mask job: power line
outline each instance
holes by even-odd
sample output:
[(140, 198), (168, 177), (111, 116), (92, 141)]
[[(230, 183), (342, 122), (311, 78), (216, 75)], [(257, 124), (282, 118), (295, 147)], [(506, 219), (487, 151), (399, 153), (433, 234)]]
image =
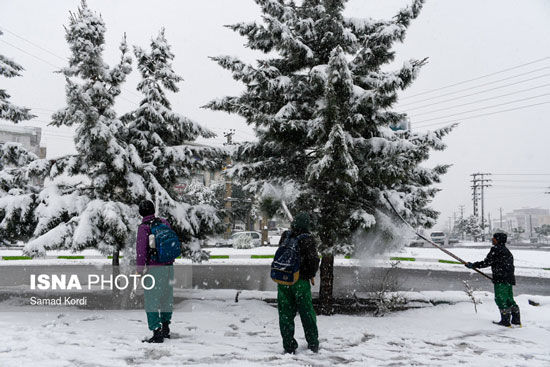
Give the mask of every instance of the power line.
[(520, 197), (529, 197), (541, 195), (545, 195), (544, 194), (543, 192), (537, 192), (535, 193), (511, 193), (492, 195), (494, 194), (487, 194), (492, 198), (506, 198), (515, 197), (513, 198)]
[(61, 60), (66, 61), (68, 61), (66, 59), (47, 49), (46, 49), (39, 45), (15, 33), (9, 30), (3, 26), (0, 27), (3, 31), (4, 31), (26, 42), (43, 51), (48, 53), (53, 56)]
[[(6, 41), (2, 39), (0, 39), (0, 41), (32, 57), (45, 63), (54, 68), (54, 71), (62, 70), (63, 68), (51, 63), (48, 61), (25, 50)], [(140, 98), (142, 97), (138, 94), (124, 87), (121, 87), (121, 89), (128, 93), (132, 94), (137, 97)], [(129, 102), (136, 105), (139, 105), (139, 103), (131, 100), (121, 95), (119, 95), (120, 98)], [(61, 59), (66, 60), (61, 57), (57, 55), (53, 54), (56, 56)], [(49, 51), (47, 51), (52, 54), (54, 53)]]
[(550, 59), (550, 57), (546, 57), (542, 58), (532, 61), (518, 65), (498, 71), (473, 78), (444, 86), (437, 88), (429, 90), (413, 95), (402, 98), (402, 100), (410, 99), (418, 96), (449, 88), (467, 83), (485, 78), (512, 70), (514, 70), (525, 66), (530, 65), (544, 61)]
[[(482, 102), (486, 101), (500, 98), (512, 95), (518, 94), (529, 91), (542, 88), (550, 85), (550, 83), (545, 84), (534, 87), (521, 90), (514, 92), (504, 94), (497, 96), (487, 98), (474, 101), (457, 105), (451, 106), (422, 113), (418, 114), (414, 114), (414, 116), (419, 116), (433, 113), (451, 109), (465, 106)], [(456, 98), (451, 99), (419, 107), (414, 108), (409, 110), (414, 110), (440, 104), (445, 102), (454, 101), (457, 99), (461, 99), (470, 96), (475, 95), (480, 93), (476, 93), (467, 95)]]
[(492, 185), (496, 188), (511, 189), (509, 188), (516, 189), (546, 189), (550, 188), (549, 186), (524, 186), (506, 185)]
[[(502, 79), (482, 84), (472, 87), (466, 88), (452, 92), (447, 93), (437, 96), (428, 98), (418, 101), (402, 105), (399, 105), (399, 108), (417, 104), (423, 102), (432, 100), (447, 96), (454, 95), (458, 93), (465, 92), (485, 86), (494, 84), (530, 74), (538, 71), (550, 69), (550, 67), (545, 67), (540, 69)], [(549, 73), (538, 76), (518, 81), (518, 82), (511, 83), (491, 88), (478, 92), (466, 96), (475, 95), (495, 90), (500, 89), (534, 80), (536, 80), (550, 75)], [(451, 100), (462, 98), (461, 96), (454, 98)]]
[(548, 96), (550, 95), (550, 93), (546, 93), (540, 95), (528, 97), (511, 101), (505, 103), (501, 103), (483, 107), (478, 108), (462, 112), (432, 118), (413, 122), (415, 124), (420, 124), (420, 123), (432, 121), (446, 118), (456, 116), (463, 115), (468, 113), (480, 111), (497, 107), (508, 105), (512, 103), (521, 102), (538, 98)]
[[(58, 111), (54, 110), (45, 108), (33, 107), (28, 107), (36, 113), (45, 113), (43, 114), (50, 113), (54, 113)], [(45, 112), (40, 112), (40, 111), (44, 111)]]
[(433, 123), (421, 126), (415, 126), (422, 128), (433, 126), (446, 124), (461, 123), (463, 121), (472, 119), (480, 117), (488, 116), (512, 111), (525, 109), (537, 106), (543, 105), (550, 104), (550, 101), (549, 101), (517, 107), (493, 112), (480, 114), (463, 118), (460, 119), (460, 122), (457, 119), (444, 121), (443, 122)]
[(549, 180), (515, 180), (499, 179), (495, 179), (492, 181), (499, 182), (509, 182), (526, 183), (544, 182), (549, 182)]
[(48, 61), (30, 53), (2, 39), (0, 39), (0, 42), (2, 42), (30, 56), (47, 64), (53, 67), (55, 71), (59, 70), (60, 68), (56, 65), (53, 64)]
[(550, 176), (550, 173), (495, 173), (492, 175), (507, 176), (542, 176)]
[(44, 134), (44, 137), (47, 138), (51, 138), (62, 139), (74, 141), (74, 137), (58, 136), (56, 135)]

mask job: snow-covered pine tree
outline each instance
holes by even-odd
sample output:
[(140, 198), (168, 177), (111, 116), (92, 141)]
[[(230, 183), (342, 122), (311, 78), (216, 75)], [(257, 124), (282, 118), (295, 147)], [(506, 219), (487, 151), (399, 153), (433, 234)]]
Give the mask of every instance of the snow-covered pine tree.
[[(32, 210), (36, 205), (35, 188), (33, 184), (29, 164), (38, 159), (36, 155), (28, 151), (20, 143), (5, 143), (0, 145), (0, 244), (12, 243), (18, 240), (25, 240), (32, 233), (33, 221)], [(0, 120), (5, 120), (16, 123), (32, 119), (37, 116), (31, 114), (29, 108), (17, 106), (9, 102), (10, 96), (5, 89), (0, 89)], [(10, 78), (20, 76), (23, 70), (22, 66), (0, 53), (0, 76)]]
[(249, 183), (248, 188), (260, 190), (266, 182), (275, 186), (292, 183), (301, 192), (292, 206), (293, 211), (307, 210), (317, 218), (317, 230), (322, 242), (319, 250), (322, 254), (320, 299), (323, 313), (332, 313), (333, 258), (335, 254), (352, 252), (355, 245), (352, 234), (373, 229), (391, 211), (383, 196), (388, 196), (398, 211), (415, 225), (429, 226), (434, 224), (438, 213), (427, 207), (437, 190), (432, 186), (447, 169), (444, 165), (429, 169), (420, 166), (432, 149), (445, 149), (441, 138), (450, 131), (450, 127), (422, 134), (391, 129), (406, 119), (406, 114), (391, 110), (398, 92), (412, 83), (424, 61), (411, 60), (395, 71), (385, 71), (381, 68), (394, 60), (393, 44), (404, 40), (406, 29), (422, 8), (423, 0), (415, 0), (390, 20), (355, 19), (342, 16), (346, 0), (304, 0), (300, 5), (290, 0), (254, 0), (261, 6), (263, 22), (240, 23), (229, 27), (248, 38), (247, 47), (269, 54), (269, 58), (259, 59), (256, 65), (249, 65), (233, 57), (224, 56), (214, 58), (221, 66), (231, 71), (235, 79), (244, 83), (247, 89), (239, 96), (227, 97), (210, 102), (206, 107), (242, 115), (255, 129), (259, 141), (242, 144), (234, 157), (238, 162), (231, 172)]
[[(134, 51), (137, 61), (137, 66), (142, 78), (137, 88), (144, 96), (138, 108), (122, 117), (127, 127), (126, 140), (130, 147), (134, 147), (145, 168), (143, 173), (146, 187), (152, 198), (158, 204), (157, 213), (166, 216), (177, 231), (184, 234), (183, 238), (190, 241), (183, 254), (195, 260), (204, 259), (204, 254), (195, 240), (212, 230), (219, 220), (215, 209), (208, 201), (205, 194), (205, 202), (186, 203), (178, 200), (178, 195), (174, 190), (177, 180), (188, 179), (196, 172), (220, 169), (225, 150), (195, 143), (198, 137), (210, 138), (216, 135), (192, 120), (173, 111), (166, 92), (175, 93), (179, 91), (177, 84), (183, 79), (174, 72), (172, 65), (174, 55), (171, 51), (163, 29), (156, 38), (152, 39), (149, 52), (134, 46)], [(211, 191), (204, 186), (201, 191)]]
[(475, 241), (482, 236), (482, 229), (479, 217), (475, 216), (476, 215), (472, 215), (466, 218), (459, 219), (455, 225), (456, 230), (459, 234), (463, 236), (465, 235), (471, 238)]
[[(0, 89), (0, 120), (7, 120), (16, 123), (34, 118), (36, 116), (31, 114), (29, 108), (16, 106), (9, 101), (10, 96), (5, 89)], [(21, 71), (24, 71), (23, 67), (12, 60), (1, 54), (0, 55), (0, 76), (10, 78), (20, 76)], [(3, 34), (0, 30), (0, 36)]]
[(6, 245), (21, 241), (27, 240), (32, 234), (36, 222), (33, 215), (33, 211), (37, 204), (35, 194), (39, 189), (32, 180), (32, 169), (39, 160), (36, 155), (27, 151), (20, 143), (5, 143), (0, 145), (0, 245)]
[(102, 18), (91, 10), (83, 0), (77, 12), (70, 14), (69, 24), (66, 28), (66, 39), (70, 46), (71, 53), (68, 66), (61, 70), (66, 79), (67, 106), (52, 115), (53, 126), (76, 126), (75, 144), (77, 155), (59, 158), (52, 167), (50, 173), (51, 178), (58, 178), (39, 194), (39, 204), (35, 212), (38, 222), (35, 232), (35, 238), (26, 245), (26, 252), (36, 256), (51, 248), (65, 248), (77, 251), (87, 248), (95, 248), (106, 254), (113, 254), (113, 264), (118, 264), (119, 250), (132, 243), (138, 222), (137, 203), (148, 195), (143, 179), (138, 170), (142, 166), (137, 153), (131, 151), (120, 137), (123, 126), (114, 109), (115, 99), (120, 93), (120, 87), (131, 70), (131, 61), (125, 39), (120, 43), (121, 59), (117, 65), (111, 68), (103, 60), (106, 27)]
[(6, 143), (0, 144), (0, 198), (11, 189), (15, 187), (20, 187), (22, 182), (21, 181), (25, 179), (23, 170), (19, 170), (19, 168), (26, 166), (30, 163), (38, 159), (38, 157), (33, 153), (29, 152), (19, 143), (8, 142)]

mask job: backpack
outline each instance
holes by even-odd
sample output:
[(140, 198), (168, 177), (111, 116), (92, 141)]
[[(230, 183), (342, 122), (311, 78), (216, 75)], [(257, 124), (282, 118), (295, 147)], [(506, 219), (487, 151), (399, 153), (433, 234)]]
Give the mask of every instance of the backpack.
[(149, 222), (151, 233), (154, 237), (154, 243), (155, 247), (153, 248), (150, 240), (149, 247), (151, 251), (151, 258), (156, 261), (161, 263), (165, 263), (173, 261), (182, 254), (181, 247), (181, 243), (175, 231), (165, 224), (160, 219), (156, 218)]
[(298, 281), (299, 277), (300, 264), (299, 241), (307, 237), (309, 234), (302, 234), (296, 237), (293, 237), (289, 234), (281, 246), (277, 250), (274, 256), (274, 259), (271, 265), (271, 276), (272, 280), (279, 284), (286, 285), (292, 285)]

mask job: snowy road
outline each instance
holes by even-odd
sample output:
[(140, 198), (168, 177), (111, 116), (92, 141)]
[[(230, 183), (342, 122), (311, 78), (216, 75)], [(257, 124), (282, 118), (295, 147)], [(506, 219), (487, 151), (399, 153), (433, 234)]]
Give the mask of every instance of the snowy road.
[[(471, 303), (465, 302), (394, 313), (381, 318), (366, 316), (318, 316), (320, 334), (320, 352), (317, 356), (306, 349), (300, 322), (297, 317), (297, 339), (300, 345), (296, 355), (283, 355), (277, 324), (277, 313), (275, 308), (257, 299), (259, 292), (243, 292), (238, 303), (234, 302), (235, 291), (189, 291), (190, 299), (178, 305), (173, 320), (173, 338), (162, 345), (146, 345), (139, 341), (147, 334), (144, 311), (116, 311), (80, 312), (67, 309), (50, 309), (46, 312), (26, 312), (13, 306), (12, 311), (0, 312), (0, 359), (2, 367), (47, 367), (84, 366), (88, 367), (218, 365), (243, 366), (332, 366), (337, 365), (360, 366), (453, 366), (457, 365), (478, 366), (525, 366), (534, 367), (550, 365), (550, 297), (537, 297), (543, 306), (538, 307), (528, 306), (526, 296), (517, 297), (523, 313), (524, 327), (520, 329), (501, 328), (490, 323), (498, 315), (491, 294), (478, 293), (483, 300), (476, 314)], [(439, 294), (439, 298), (466, 299), (458, 291)]]

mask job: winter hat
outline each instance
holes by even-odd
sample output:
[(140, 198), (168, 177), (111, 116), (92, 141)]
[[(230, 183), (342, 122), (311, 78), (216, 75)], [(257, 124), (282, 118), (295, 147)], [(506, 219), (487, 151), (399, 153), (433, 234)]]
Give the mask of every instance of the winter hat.
[(309, 231), (310, 227), (310, 217), (308, 213), (305, 212), (301, 212), (295, 216), (291, 224), (291, 230), (300, 233), (304, 233)]
[(494, 233), (493, 237), (497, 242), (497, 243), (501, 244), (505, 244), (507, 241), (507, 234), (498, 232), (500, 233)]
[(139, 214), (143, 217), (156, 214), (155, 213), (155, 208), (153, 202), (149, 200), (143, 200), (139, 205)]

